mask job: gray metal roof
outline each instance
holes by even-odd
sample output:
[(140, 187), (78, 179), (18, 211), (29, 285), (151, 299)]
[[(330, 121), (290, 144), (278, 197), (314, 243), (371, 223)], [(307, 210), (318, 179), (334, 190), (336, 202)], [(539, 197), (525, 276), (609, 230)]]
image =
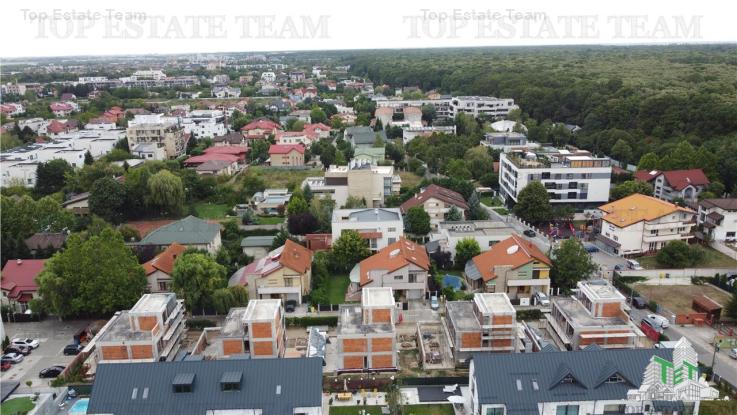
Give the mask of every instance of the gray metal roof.
[(364, 126), (359, 126), (346, 128), (344, 135), (346, 141), (351, 141), (354, 146), (361, 145), (373, 145), (376, 139), (377, 134), (386, 142), (387, 138), (385, 130), (373, 131), (370, 127)]
[(241, 242), (241, 247), (265, 247), (270, 248), (276, 235), (268, 235), (266, 236), (251, 236), (243, 238)]
[(220, 231), (220, 225), (216, 223), (210, 223), (202, 219), (192, 216), (188, 217), (161, 227), (151, 232), (138, 243), (141, 245), (169, 245), (175, 242), (183, 245), (200, 244), (210, 244)]
[[(322, 394), (322, 360), (318, 358), (296, 358), (292, 359), (253, 359), (245, 360), (235, 359), (142, 363), (105, 363), (98, 365), (87, 414), (149, 414), (156, 415), (167, 413), (203, 415), (209, 410), (244, 409), (261, 409), (265, 415), (293, 413), (294, 407), (320, 407)], [(174, 393), (173, 382), (185, 375), (194, 375), (192, 392)], [(234, 372), (242, 373), (240, 391), (221, 391), (221, 379), (235, 379)], [(148, 391), (147, 398), (143, 399), (144, 389)], [(135, 400), (133, 390), (138, 388)]]
[[(654, 355), (670, 360), (672, 356), (672, 349), (629, 349), (613, 350), (592, 348), (578, 351), (512, 354), (475, 354), (473, 358), (478, 389), (478, 396), (480, 404), (505, 404), (507, 409), (507, 414), (526, 414), (538, 412), (538, 403), (545, 402), (588, 401), (626, 399), (627, 390), (639, 388), (646, 367)], [(606, 383), (607, 379), (616, 373), (626, 380), (622, 383)], [(570, 375), (576, 380), (572, 383), (561, 383), (562, 379)], [(533, 385), (533, 380), (537, 385), (537, 390)], [(518, 381), (522, 389), (518, 390)]]

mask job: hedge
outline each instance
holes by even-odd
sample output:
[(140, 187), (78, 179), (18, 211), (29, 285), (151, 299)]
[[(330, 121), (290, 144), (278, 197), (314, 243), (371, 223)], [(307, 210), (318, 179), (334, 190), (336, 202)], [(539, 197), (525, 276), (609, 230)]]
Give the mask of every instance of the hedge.
[(533, 320), (539, 320), (543, 318), (543, 314), (541, 310), (537, 309), (528, 309), (524, 310), (520, 310), (516, 312), (517, 320), (522, 320), (526, 321)]
[(207, 327), (215, 327), (217, 323), (209, 319), (199, 318), (195, 318), (193, 319), (188, 319), (186, 322), (188, 328), (192, 329), (199, 330), (203, 329)]
[(338, 316), (308, 316), (304, 317), (286, 317), (286, 323), (288, 327), (299, 327), (320, 326), (337, 326), (338, 320)]

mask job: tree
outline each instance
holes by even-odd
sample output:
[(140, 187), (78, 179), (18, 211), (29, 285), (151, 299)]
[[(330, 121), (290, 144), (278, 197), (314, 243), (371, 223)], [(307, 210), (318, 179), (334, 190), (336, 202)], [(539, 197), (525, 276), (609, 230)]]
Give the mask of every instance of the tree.
[(347, 272), (356, 264), (371, 255), (367, 241), (360, 236), (356, 230), (345, 230), (337, 240), (333, 242), (332, 251), (333, 268), (342, 272)]
[(98, 234), (90, 235), (85, 239), (79, 234), (72, 234), (67, 241), (65, 250), (57, 253), (45, 263), (44, 269), (37, 278), (41, 305), (44, 310), (62, 317), (82, 315), (104, 315), (131, 308), (144, 292), (147, 283), (143, 267), (138, 262), (131, 250), (126, 246), (120, 233), (107, 226)]
[(656, 259), (659, 264), (668, 268), (684, 268), (697, 265), (703, 261), (705, 254), (702, 247), (696, 246), (691, 246), (686, 242), (678, 240), (674, 240), (667, 243), (656, 255)]
[(254, 140), (249, 150), (248, 156), (250, 163), (257, 163), (266, 160), (268, 156), (269, 143), (265, 140)]
[(248, 293), (246, 288), (240, 285), (237, 285), (225, 288), (219, 288), (213, 291), (212, 297), (213, 307), (218, 314), (227, 314), (230, 309), (234, 307), (245, 307), (248, 303)]
[(611, 155), (615, 158), (621, 163), (626, 166), (626, 165), (632, 158), (632, 149), (630, 145), (623, 139), (619, 139), (614, 145), (611, 150)]
[(431, 228), (430, 219), (429, 215), (422, 206), (416, 206), (408, 209), (405, 219), (405, 231), (415, 235), (425, 235), (430, 232)]
[(327, 117), (326, 113), (322, 109), (318, 107), (314, 107), (310, 112), (310, 118), (312, 123), (322, 123), (326, 121)]
[(315, 232), (320, 226), (318, 220), (310, 212), (306, 212), (288, 216), (287, 227), (290, 233), (294, 235), (303, 235)]
[(327, 168), (331, 165), (335, 164), (337, 150), (332, 144), (325, 146), (320, 154), (320, 160), (324, 167)]
[(660, 161), (659, 157), (656, 153), (650, 152), (645, 154), (641, 157), (637, 166), (638, 170), (643, 170), (650, 171), (658, 169)]
[(576, 287), (577, 282), (586, 279), (597, 270), (597, 266), (592, 261), (591, 257), (578, 239), (571, 238), (565, 240), (557, 247), (553, 250), (553, 265), (551, 271), (551, 276), (553, 285), (564, 290), (568, 291)]
[(287, 205), (287, 212), (290, 216), (303, 214), (307, 212), (309, 208), (307, 203), (301, 193), (294, 193), (291, 198)]
[(549, 220), (552, 215), (552, 210), (547, 191), (542, 183), (538, 181), (534, 181), (527, 184), (518, 195), (518, 201), (513, 210), (515, 214), (523, 220), (528, 222), (535, 223), (543, 222)]
[(316, 218), (319, 225), (319, 231), (324, 232), (331, 232), (332, 215), (335, 205), (335, 201), (326, 194), (321, 197), (313, 199), (309, 209), (309, 213)]
[(376, 148), (381, 148), (385, 147), (385, 143), (380, 134), (376, 134), (374, 142), (372, 146)]
[(734, 290), (731, 297), (725, 308), (725, 316), (733, 320), (737, 320), (737, 290)]
[(182, 180), (167, 170), (162, 170), (151, 176), (148, 182), (149, 198), (148, 200), (149, 204), (159, 209), (164, 214), (176, 215), (182, 212), (184, 203), (184, 192)]
[(452, 205), (450, 209), (448, 211), (445, 216), (445, 220), (448, 221), (459, 221), (463, 220), (463, 215), (461, 211), (454, 205)]
[(36, 172), (36, 181), (35, 190), (36, 194), (43, 196), (58, 192), (64, 188), (65, 182), (65, 177), (67, 173), (72, 173), (73, 169), (69, 163), (63, 159), (54, 159), (47, 162), (38, 164)]
[(84, 160), (84, 164), (87, 165), (91, 165), (94, 163), (94, 159), (92, 155), (89, 150), (85, 153)]
[(116, 180), (110, 177), (104, 177), (94, 182), (89, 197), (89, 205), (90, 213), (97, 215), (109, 222), (115, 224), (119, 224), (123, 218), (124, 206), (126, 202), (126, 190), (124, 186)]
[(466, 160), (455, 159), (448, 162), (446, 166), (446, 173), (449, 177), (460, 180), (469, 180), (473, 177), (471, 171), (467, 168), (467, 164)]
[(227, 284), (225, 267), (219, 264), (207, 253), (190, 250), (181, 255), (175, 263), (172, 275), (172, 288), (179, 298), (183, 298), (188, 310), (200, 310), (204, 314), (206, 308), (213, 306), (213, 293), (220, 288), (225, 288)]
[(645, 195), (650, 196), (654, 193), (652, 187), (649, 183), (637, 180), (629, 180), (631, 181), (626, 181), (614, 187), (610, 192), (610, 200), (618, 200), (628, 196), (635, 193), (639, 193)]
[(485, 208), (481, 204), (477, 193), (473, 192), (468, 200), (469, 210), (469, 219), (474, 220), (484, 220), (488, 219), (489, 214)]
[(464, 238), (457, 243), (456, 248), (455, 262), (457, 267), (463, 267), (468, 261), (474, 257), (480, 254), (480, 247), (478, 243), (475, 239), (471, 238)]
[(346, 209), (350, 209), (365, 208), (367, 207), (365, 199), (361, 198), (359, 198), (356, 196), (348, 196), (345, 203), (342, 208)]
[(493, 173), (493, 168), (494, 158), (484, 146), (476, 146), (466, 151), (463, 162), (465, 161), (473, 177), (477, 179), (481, 178), (486, 174)]
[(271, 248), (273, 250), (280, 247), (284, 245), (287, 239), (291, 240), (294, 242), (298, 242), (296, 238), (292, 237), (289, 233), (286, 228), (281, 228), (274, 237)]
[(421, 108), (422, 116), (422, 120), (427, 122), (428, 123), (432, 123), (432, 122), (436, 117), (436, 109), (434, 105), (430, 104), (424, 104)]

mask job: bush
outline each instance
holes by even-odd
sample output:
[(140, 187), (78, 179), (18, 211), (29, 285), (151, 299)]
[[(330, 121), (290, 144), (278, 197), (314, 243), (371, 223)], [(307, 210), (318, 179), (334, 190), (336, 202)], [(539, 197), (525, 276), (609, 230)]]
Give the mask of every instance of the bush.
[(286, 323), (288, 327), (299, 327), (320, 326), (325, 326), (325, 325), (334, 327), (337, 326), (338, 320), (338, 316), (309, 316), (305, 317), (286, 317)]
[(648, 309), (654, 312), (657, 312), (658, 310), (658, 305), (656, 301), (651, 300), (648, 304)]
[(188, 319), (186, 322), (188, 328), (196, 330), (201, 330), (208, 327), (215, 327), (216, 323), (212, 320), (201, 318), (195, 318), (193, 319)]
[(528, 309), (526, 310), (521, 310), (517, 311), (517, 320), (529, 321), (532, 320), (539, 320), (543, 318), (543, 314), (541, 310), (537, 309)]

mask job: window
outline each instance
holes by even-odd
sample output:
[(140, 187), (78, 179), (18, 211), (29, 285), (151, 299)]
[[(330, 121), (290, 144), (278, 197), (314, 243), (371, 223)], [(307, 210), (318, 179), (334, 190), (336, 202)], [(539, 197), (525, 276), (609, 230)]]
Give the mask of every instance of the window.
[(614, 235), (613, 238), (615, 241), (618, 241), (618, 236)]
[(486, 415), (504, 415), (504, 408), (502, 407), (498, 407), (496, 408), (487, 408), (485, 414)]
[(401, 275), (395, 275), (394, 278), (394, 280), (402, 280), (403, 278), (403, 276)]
[(390, 227), (389, 229), (388, 227), (388, 232), (396, 232), (396, 228), (394, 227)]
[(413, 274), (409, 274), (409, 283), (416, 283), (417, 281), (417, 275)]
[(650, 233), (650, 235), (656, 235), (658, 231), (656, 230), (651, 230)]
[(158, 282), (159, 290), (162, 291), (168, 291), (168, 281), (160, 281)]
[(232, 382), (223, 382), (225, 383), (221, 383), (221, 390), (224, 391), (239, 391), (240, 389), (240, 383)]
[(579, 406), (577, 405), (559, 405), (556, 409), (556, 415), (578, 415), (579, 411)]
[(192, 392), (192, 385), (190, 384), (176, 384), (178, 385), (174, 385), (174, 393), (187, 393)]
[(625, 381), (624, 380), (620, 375), (615, 373), (606, 380), (606, 383), (622, 383)]

